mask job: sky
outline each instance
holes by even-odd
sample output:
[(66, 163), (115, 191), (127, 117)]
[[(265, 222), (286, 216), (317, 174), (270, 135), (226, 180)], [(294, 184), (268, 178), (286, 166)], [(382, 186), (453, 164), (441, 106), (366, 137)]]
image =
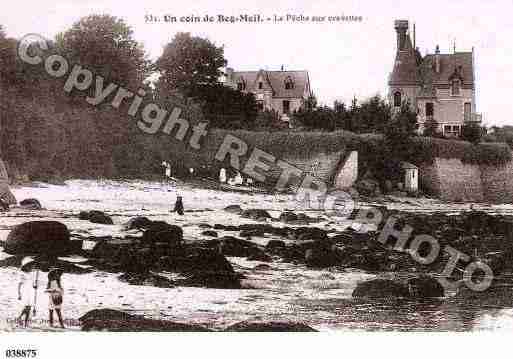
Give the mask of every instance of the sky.
[[(143, 44), (151, 59), (158, 58), (165, 44), (169, 42), (177, 32), (187, 32), (210, 39), (218, 46), (223, 45), (228, 65), (238, 71), (263, 69), (278, 70), (283, 66), (287, 70), (308, 70), (312, 88), (320, 103), (330, 105), (336, 100), (350, 102), (353, 97), (364, 99), (377, 94), (386, 95), (388, 76), (393, 66), (396, 48), (394, 19), (404, 19), (416, 24), (416, 42), (422, 53), (433, 52), (438, 43), (443, 53), (451, 53), (455, 42), (457, 51), (475, 51), (477, 84), (477, 112), (483, 113), (485, 125), (513, 125), (513, 106), (509, 97), (513, 88), (513, 2), (509, 0), (474, 1), (470, 0), (444, 1), (435, 0), (418, 2), (410, 0), (352, 1), (341, 0), (333, 1), (274, 1), (193, 0), (183, 1), (161, 0), (147, 0), (134, 3), (126, 0), (66, 0), (24, 1), (4, 2), (0, 16), (0, 22), (10, 37), (20, 37), (28, 33), (38, 33), (49, 38), (67, 29), (80, 18), (89, 14), (109, 14), (122, 18), (133, 28), (135, 38)], [(323, 22), (247, 23), (157, 23), (144, 21), (147, 14), (162, 18), (167, 15), (179, 17), (193, 15), (202, 17), (207, 14), (217, 19), (217, 15), (233, 16), (259, 14), (266, 17), (293, 15), (324, 16), (351, 15), (364, 17), (361, 22)]]

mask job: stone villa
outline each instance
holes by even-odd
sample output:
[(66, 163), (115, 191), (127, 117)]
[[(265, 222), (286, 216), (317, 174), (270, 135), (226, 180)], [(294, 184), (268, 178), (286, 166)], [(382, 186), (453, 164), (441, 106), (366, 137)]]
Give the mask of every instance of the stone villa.
[(413, 44), (409, 31), (409, 25), (407, 20), (395, 20), (395, 27), (397, 38), (397, 51), (394, 67), (389, 79), (389, 101), (395, 108), (400, 107), (402, 102), (408, 100), (413, 109), (418, 112), (419, 131), (423, 131), (426, 121), (434, 120), (438, 123), (440, 132), (447, 136), (458, 136), (464, 123), (472, 121), (481, 121), (481, 115), (476, 113), (476, 86), (474, 49), (470, 52), (461, 52), (441, 53), (437, 45), (434, 54), (421, 55), (415, 43), (415, 27), (413, 33)]
[(225, 85), (244, 92), (249, 92), (254, 94), (260, 110), (273, 110), (277, 112), (284, 121), (288, 121), (292, 113), (304, 106), (305, 102), (311, 95), (309, 76), (307, 71), (271, 71), (265, 70), (237, 72), (230, 68), (226, 69)]

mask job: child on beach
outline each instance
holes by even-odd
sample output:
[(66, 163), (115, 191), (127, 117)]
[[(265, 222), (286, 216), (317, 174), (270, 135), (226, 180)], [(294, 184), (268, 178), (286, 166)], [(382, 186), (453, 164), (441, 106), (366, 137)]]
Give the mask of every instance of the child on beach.
[(37, 282), (37, 273), (35, 277), (34, 274), (31, 270), (31, 266), (34, 261), (31, 257), (26, 257), (22, 260), (20, 268), (21, 272), (18, 288), (18, 300), (23, 300), (23, 309), (18, 318), (20, 321), (23, 320), (25, 328), (26, 326), (27, 328), (30, 317), (32, 307), (34, 303), (38, 283)]
[(53, 313), (54, 309), (57, 314), (60, 326), (64, 328), (61, 309), (63, 301), (63, 289), (61, 283), (62, 270), (58, 268), (53, 268), (49, 270), (48, 277), (48, 282), (46, 291), (49, 296), (49, 318), (50, 326), (54, 327), (53, 326)]

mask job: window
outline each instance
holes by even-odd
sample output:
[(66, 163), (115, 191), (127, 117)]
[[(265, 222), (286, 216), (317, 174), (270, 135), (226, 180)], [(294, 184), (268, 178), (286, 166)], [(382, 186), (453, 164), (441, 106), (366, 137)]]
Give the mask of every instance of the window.
[(471, 121), (471, 104), (470, 102), (466, 102), (465, 104), (464, 102), (464, 121)]
[(401, 107), (402, 101), (402, 95), (400, 91), (396, 91), (393, 96), (394, 107)]
[(263, 83), (261, 82), (259, 82), (258, 87), (260, 89), (264, 88), (263, 87)]
[(288, 114), (290, 111), (290, 101), (288, 100), (284, 100), (283, 103), (283, 113)]
[(460, 134), (460, 126), (458, 125), (452, 125), (454, 126), (448, 125), (444, 125), (444, 135), (448, 136), (449, 137), (458, 137)]
[(434, 116), (434, 104), (430, 102), (429, 102), (425, 104), (425, 109), (426, 117), (429, 118)]
[(454, 96), (458, 96), (460, 95), (460, 91), (461, 81), (458, 79), (454, 79), (452, 82), (452, 95)]
[(290, 76), (286, 78), (285, 83), (285, 88), (286, 90), (290, 90), (294, 88), (294, 83), (291, 77)]

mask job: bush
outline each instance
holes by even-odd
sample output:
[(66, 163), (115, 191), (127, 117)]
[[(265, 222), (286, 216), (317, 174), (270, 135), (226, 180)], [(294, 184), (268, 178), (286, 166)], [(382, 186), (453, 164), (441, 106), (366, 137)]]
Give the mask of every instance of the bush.
[(475, 123), (467, 123), (461, 127), (461, 135), (460, 137), (462, 140), (477, 144), (478, 143), (479, 143), (484, 134), (485, 130), (479, 124)]

